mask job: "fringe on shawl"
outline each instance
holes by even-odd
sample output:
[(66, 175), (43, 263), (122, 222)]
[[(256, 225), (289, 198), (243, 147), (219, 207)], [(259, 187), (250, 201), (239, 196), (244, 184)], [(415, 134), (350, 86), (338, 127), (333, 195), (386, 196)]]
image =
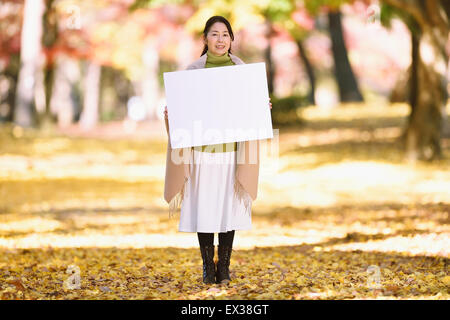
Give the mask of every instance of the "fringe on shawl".
[(181, 208), (181, 205), (183, 201), (184, 197), (187, 193), (187, 189), (186, 186), (189, 179), (190, 178), (186, 177), (182, 187), (181, 191), (176, 194), (169, 203), (169, 219), (173, 217), (174, 217), (176, 211)]
[(235, 178), (234, 189), (234, 196), (239, 202), (244, 204), (245, 210), (245, 214), (250, 215), (251, 211), (251, 208), (252, 200), (250, 196), (240, 183), (237, 178)]
[[(245, 189), (243, 187), (235, 176), (234, 189), (234, 197), (241, 203), (243, 203), (245, 209), (245, 213), (250, 216), (251, 210), (252, 199)], [(172, 218), (177, 210), (180, 209), (184, 198), (187, 193), (187, 188), (186, 188), (189, 178), (185, 176), (185, 180), (183, 186), (179, 193), (177, 193), (169, 203), (169, 218)]]

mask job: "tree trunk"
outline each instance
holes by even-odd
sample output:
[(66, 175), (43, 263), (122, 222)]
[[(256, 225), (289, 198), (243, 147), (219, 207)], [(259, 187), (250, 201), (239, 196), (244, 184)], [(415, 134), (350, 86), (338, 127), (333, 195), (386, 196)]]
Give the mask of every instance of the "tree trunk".
[(14, 111), (14, 121), (17, 125), (25, 127), (36, 126), (36, 113), (34, 103), (34, 95), (36, 80), (36, 73), (38, 66), (41, 49), (42, 27), (42, 21), (45, 5), (43, 0), (25, 0), (22, 30), (21, 33), (21, 63), (16, 94), (16, 105)]
[(80, 72), (78, 62), (71, 58), (62, 54), (57, 59), (55, 63), (54, 79), (52, 89), (52, 94), (50, 102), (50, 113), (53, 113), (57, 115), (58, 126), (62, 128), (67, 126), (73, 123), (78, 106), (76, 96), (77, 96), (75, 87), (80, 78)]
[(419, 51), (419, 37), (415, 33), (411, 33), (411, 54), (412, 56), (408, 82), (409, 92), (408, 91), (407, 101), (409, 101), (411, 109), (410, 119), (410, 122), (416, 109), (418, 100), (418, 73), (419, 65), (421, 64), (420, 60)]
[(412, 72), (412, 76), (415, 71), (417, 76), (413, 80), (409, 102), (411, 103), (411, 111), (405, 132), (406, 142), (406, 158), (413, 162), (420, 159), (431, 160), (442, 156), (440, 140), (442, 136), (446, 114), (446, 106), (448, 97), (447, 90), (447, 71), (449, 59), (446, 49), (450, 27), (450, 3), (446, 0), (426, 0), (416, 1), (414, 5), (405, 0), (383, 0), (383, 2), (403, 12), (401, 16), (409, 27), (413, 21), (415, 27), (410, 29), (417, 37), (417, 44), (414, 37), (412, 44), (413, 65), (411, 69), (417, 68)]
[(409, 102), (412, 110), (413, 110), (417, 103), (417, 71), (419, 60), (419, 40), (417, 35), (413, 32), (411, 32), (411, 53), (412, 55), (411, 64), (406, 72), (402, 73), (397, 80), (393, 90), (392, 90), (389, 101), (392, 103), (400, 102), (398, 103)]
[(158, 49), (155, 42), (152, 40), (147, 40), (144, 50), (144, 65), (145, 71), (142, 79), (138, 83), (138, 87), (142, 88), (139, 93), (139, 94), (143, 99), (145, 105), (145, 109), (147, 119), (152, 120), (158, 119), (157, 112), (160, 93), (160, 87), (158, 79), (159, 67), (159, 56)]
[(439, 49), (434, 44), (426, 34), (418, 39), (418, 46), (412, 46), (413, 50), (413, 61), (416, 66), (412, 65), (411, 88), (410, 101), (411, 107), (411, 111), (405, 133), (406, 137), (406, 156), (409, 161), (413, 162), (417, 160), (432, 160), (441, 157), (442, 153), (440, 142), (443, 128), (443, 116), (447, 100), (445, 76), (437, 71), (436, 65), (440, 59), (433, 59), (431, 61), (423, 57), (420, 49), (423, 45), (429, 48), (434, 46), (434, 51), (439, 53)]
[(101, 66), (94, 62), (89, 60), (85, 79), (84, 92), (84, 96), (83, 111), (81, 115), (80, 122), (80, 127), (86, 130), (94, 128), (97, 124), (98, 120), (100, 87)]
[[(56, 69), (57, 67), (53, 60), (49, 60), (46, 64), (45, 68), (43, 68), (43, 89), (45, 96), (45, 103), (43, 112), (39, 110), (38, 105), (36, 105), (38, 112), (38, 118), (41, 126), (51, 124), (52, 126), (56, 118), (52, 115), (50, 103), (53, 97), (53, 87)], [(46, 0), (46, 9), (43, 18), (44, 32), (42, 38), (43, 47), (48, 50), (52, 50), (58, 38), (58, 30), (57, 19), (53, 19), (56, 9), (53, 7), (55, 0)]]
[(300, 57), (305, 67), (308, 78), (310, 85), (310, 90), (308, 95), (308, 99), (311, 104), (315, 106), (315, 94), (316, 82), (313, 68), (311, 63), (310, 62), (305, 49), (301, 40), (297, 40), (295, 41), (299, 50)]
[(3, 83), (0, 86), (0, 122), (9, 122), (13, 121), (14, 108), (15, 104), (16, 94), (17, 89), (18, 75), (20, 63), (20, 54), (16, 53), (11, 54), (8, 64), (4, 70), (0, 74)]
[(272, 96), (274, 91), (274, 66), (272, 58), (272, 52), (271, 39), (273, 31), (272, 26), (269, 20), (267, 20), (266, 25), (267, 28), (266, 33), (267, 40), (268, 44), (264, 52), (265, 59), (267, 68), (266, 72), (267, 72), (268, 85), (269, 95)]
[(362, 102), (363, 98), (358, 87), (357, 81), (352, 70), (348, 57), (342, 29), (341, 18), (341, 14), (338, 10), (337, 12), (328, 12), (329, 30), (332, 43), (332, 51), (335, 65), (334, 70), (339, 90), (340, 100), (342, 102)]
[(46, 111), (46, 99), (45, 76), (45, 69), (46, 59), (45, 54), (41, 53), (38, 60), (37, 68), (35, 74), (36, 79), (35, 83), (34, 96), (35, 94), (34, 102), (38, 123), (41, 124), (41, 117)]

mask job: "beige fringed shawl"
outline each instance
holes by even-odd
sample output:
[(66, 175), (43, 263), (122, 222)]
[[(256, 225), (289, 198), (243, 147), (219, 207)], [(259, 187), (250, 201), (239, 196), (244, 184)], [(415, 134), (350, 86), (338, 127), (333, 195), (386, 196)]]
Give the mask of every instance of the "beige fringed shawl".
[[(190, 173), (190, 163), (193, 163), (193, 153), (192, 148), (172, 149), (170, 143), (169, 125), (166, 118), (165, 123), (168, 136), (168, 141), (166, 159), (164, 198), (169, 205), (169, 217), (172, 217), (174, 212), (180, 207), (184, 197), (186, 183), (188, 182)], [(236, 177), (234, 187), (234, 196), (240, 201), (244, 203), (246, 209), (245, 212), (250, 214), (251, 202), (256, 199), (259, 173), (259, 140), (251, 141), (238, 142)], [(205, 68), (207, 57), (206, 53), (187, 67), (187, 70)], [(232, 60), (236, 65), (245, 63), (241, 59), (236, 56), (229, 54)], [(177, 158), (177, 161), (172, 161)]]

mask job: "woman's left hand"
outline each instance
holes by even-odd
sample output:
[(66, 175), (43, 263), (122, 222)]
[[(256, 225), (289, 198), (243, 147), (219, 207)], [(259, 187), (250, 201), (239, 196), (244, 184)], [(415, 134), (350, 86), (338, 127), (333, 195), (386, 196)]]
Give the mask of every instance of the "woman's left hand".
[(271, 110), (272, 108), (272, 103), (270, 102), (271, 98), (269, 96), (269, 106)]

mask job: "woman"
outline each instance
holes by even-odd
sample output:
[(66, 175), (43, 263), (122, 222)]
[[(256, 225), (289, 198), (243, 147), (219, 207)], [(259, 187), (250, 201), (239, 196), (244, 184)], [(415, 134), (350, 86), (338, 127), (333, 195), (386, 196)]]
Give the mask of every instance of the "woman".
[[(181, 156), (192, 160), (188, 163), (175, 164), (171, 158), (172, 151), (169, 138), (166, 162), (165, 199), (169, 203), (171, 212), (181, 205), (179, 232), (197, 232), (203, 264), (203, 282), (207, 284), (216, 283), (226, 283), (230, 282), (229, 266), (235, 230), (246, 230), (251, 228), (251, 201), (256, 199), (259, 168), (259, 147), (254, 150), (257, 154), (257, 163), (236, 163), (242, 153), (250, 154), (249, 142), (230, 143), (189, 148), (183, 148)], [(206, 23), (203, 33), (204, 48), (200, 58), (189, 65), (187, 69), (195, 69), (228, 66), (245, 63), (231, 53), (231, 43), (234, 39), (233, 31), (229, 22), (223, 16), (213, 16)], [(214, 262), (214, 233), (219, 233), (218, 259), (217, 266)], [(168, 112), (166, 106), (165, 113), (166, 130), (169, 136)]]

